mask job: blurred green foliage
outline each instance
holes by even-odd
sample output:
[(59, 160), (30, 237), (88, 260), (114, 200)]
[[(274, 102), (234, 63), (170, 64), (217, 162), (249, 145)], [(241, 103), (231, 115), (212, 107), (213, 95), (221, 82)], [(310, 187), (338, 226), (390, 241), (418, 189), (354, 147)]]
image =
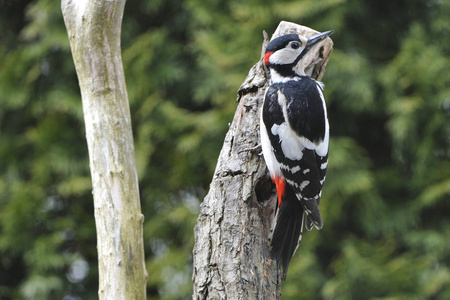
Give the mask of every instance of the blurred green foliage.
[[(193, 230), (200, 201), (206, 193), (227, 128), (236, 107), (236, 91), (260, 55), (263, 29), (271, 34), (282, 19), (323, 31), (333, 29), (335, 46), (324, 78), (332, 136), (328, 177), (321, 202), (325, 223), (323, 230), (306, 233), (299, 250), (292, 260), (287, 280), (283, 285), (283, 299), (450, 299), (450, 34), (450, 3), (446, 0), (323, 0), (281, 1), (199, 0), (132, 1), (126, 4), (122, 33), (123, 57), (132, 116), (143, 212), (146, 218), (144, 226), (149, 299), (190, 299), (191, 293)], [(95, 229), (88, 158), (79, 90), (58, 0), (3, 0), (0, 6), (0, 299), (97, 299), (97, 268)]]

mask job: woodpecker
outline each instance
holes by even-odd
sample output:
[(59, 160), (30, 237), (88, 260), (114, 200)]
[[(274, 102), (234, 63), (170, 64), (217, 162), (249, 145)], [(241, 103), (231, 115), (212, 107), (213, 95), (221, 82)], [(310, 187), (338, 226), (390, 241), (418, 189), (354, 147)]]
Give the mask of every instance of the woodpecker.
[(276, 186), (278, 199), (277, 204), (277, 210), (272, 230), (271, 247), (271, 255), (277, 262), (278, 268), (285, 277), (291, 259), (299, 244), (304, 226), (308, 231), (314, 227), (321, 230), (323, 223), (319, 208), (319, 204), (322, 188), (325, 180), (328, 160), (329, 128), (326, 106), (322, 85), (305, 74), (306, 64), (301, 58), (319, 42), (331, 35), (334, 31), (328, 31), (308, 38), (294, 34), (287, 34), (274, 39), (267, 46), (264, 57), (264, 64), (270, 69), (270, 84), (266, 91), (261, 116), (260, 126), (263, 155), (271, 177)]

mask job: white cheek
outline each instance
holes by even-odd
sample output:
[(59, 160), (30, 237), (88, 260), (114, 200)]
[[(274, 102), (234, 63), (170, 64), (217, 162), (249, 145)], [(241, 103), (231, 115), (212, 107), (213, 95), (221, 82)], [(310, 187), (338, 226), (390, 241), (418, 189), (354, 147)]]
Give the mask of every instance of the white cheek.
[(277, 51), (271, 55), (269, 60), (270, 64), (279, 65), (281, 65), (290, 64), (294, 62), (300, 53), (301, 51), (290, 49), (282, 49)]

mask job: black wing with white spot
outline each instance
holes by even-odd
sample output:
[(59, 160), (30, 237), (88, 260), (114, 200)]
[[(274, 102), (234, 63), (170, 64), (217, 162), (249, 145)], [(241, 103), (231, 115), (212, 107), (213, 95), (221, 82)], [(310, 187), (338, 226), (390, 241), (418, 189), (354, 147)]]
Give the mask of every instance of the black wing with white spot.
[(274, 154), (280, 166), (287, 183), (294, 191), (308, 216), (307, 229), (311, 229), (312, 224), (319, 230), (322, 226), (322, 220), (318, 206), (325, 177), (328, 157), (328, 126), (323, 95), (320, 87), (317, 82), (306, 76), (300, 79), (272, 85), (266, 94), (265, 105), (269, 105), (264, 120), (271, 144), (274, 149)]

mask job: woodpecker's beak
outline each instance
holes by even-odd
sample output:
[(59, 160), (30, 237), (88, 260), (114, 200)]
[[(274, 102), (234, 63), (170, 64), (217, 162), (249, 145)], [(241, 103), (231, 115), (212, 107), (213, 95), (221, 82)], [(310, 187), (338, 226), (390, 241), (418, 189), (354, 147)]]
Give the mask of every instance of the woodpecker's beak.
[(306, 46), (304, 52), (305, 52), (309, 51), (312, 47), (312, 46), (321, 41), (332, 34), (335, 31), (331, 30), (326, 32), (320, 33), (318, 34), (308, 38)]

